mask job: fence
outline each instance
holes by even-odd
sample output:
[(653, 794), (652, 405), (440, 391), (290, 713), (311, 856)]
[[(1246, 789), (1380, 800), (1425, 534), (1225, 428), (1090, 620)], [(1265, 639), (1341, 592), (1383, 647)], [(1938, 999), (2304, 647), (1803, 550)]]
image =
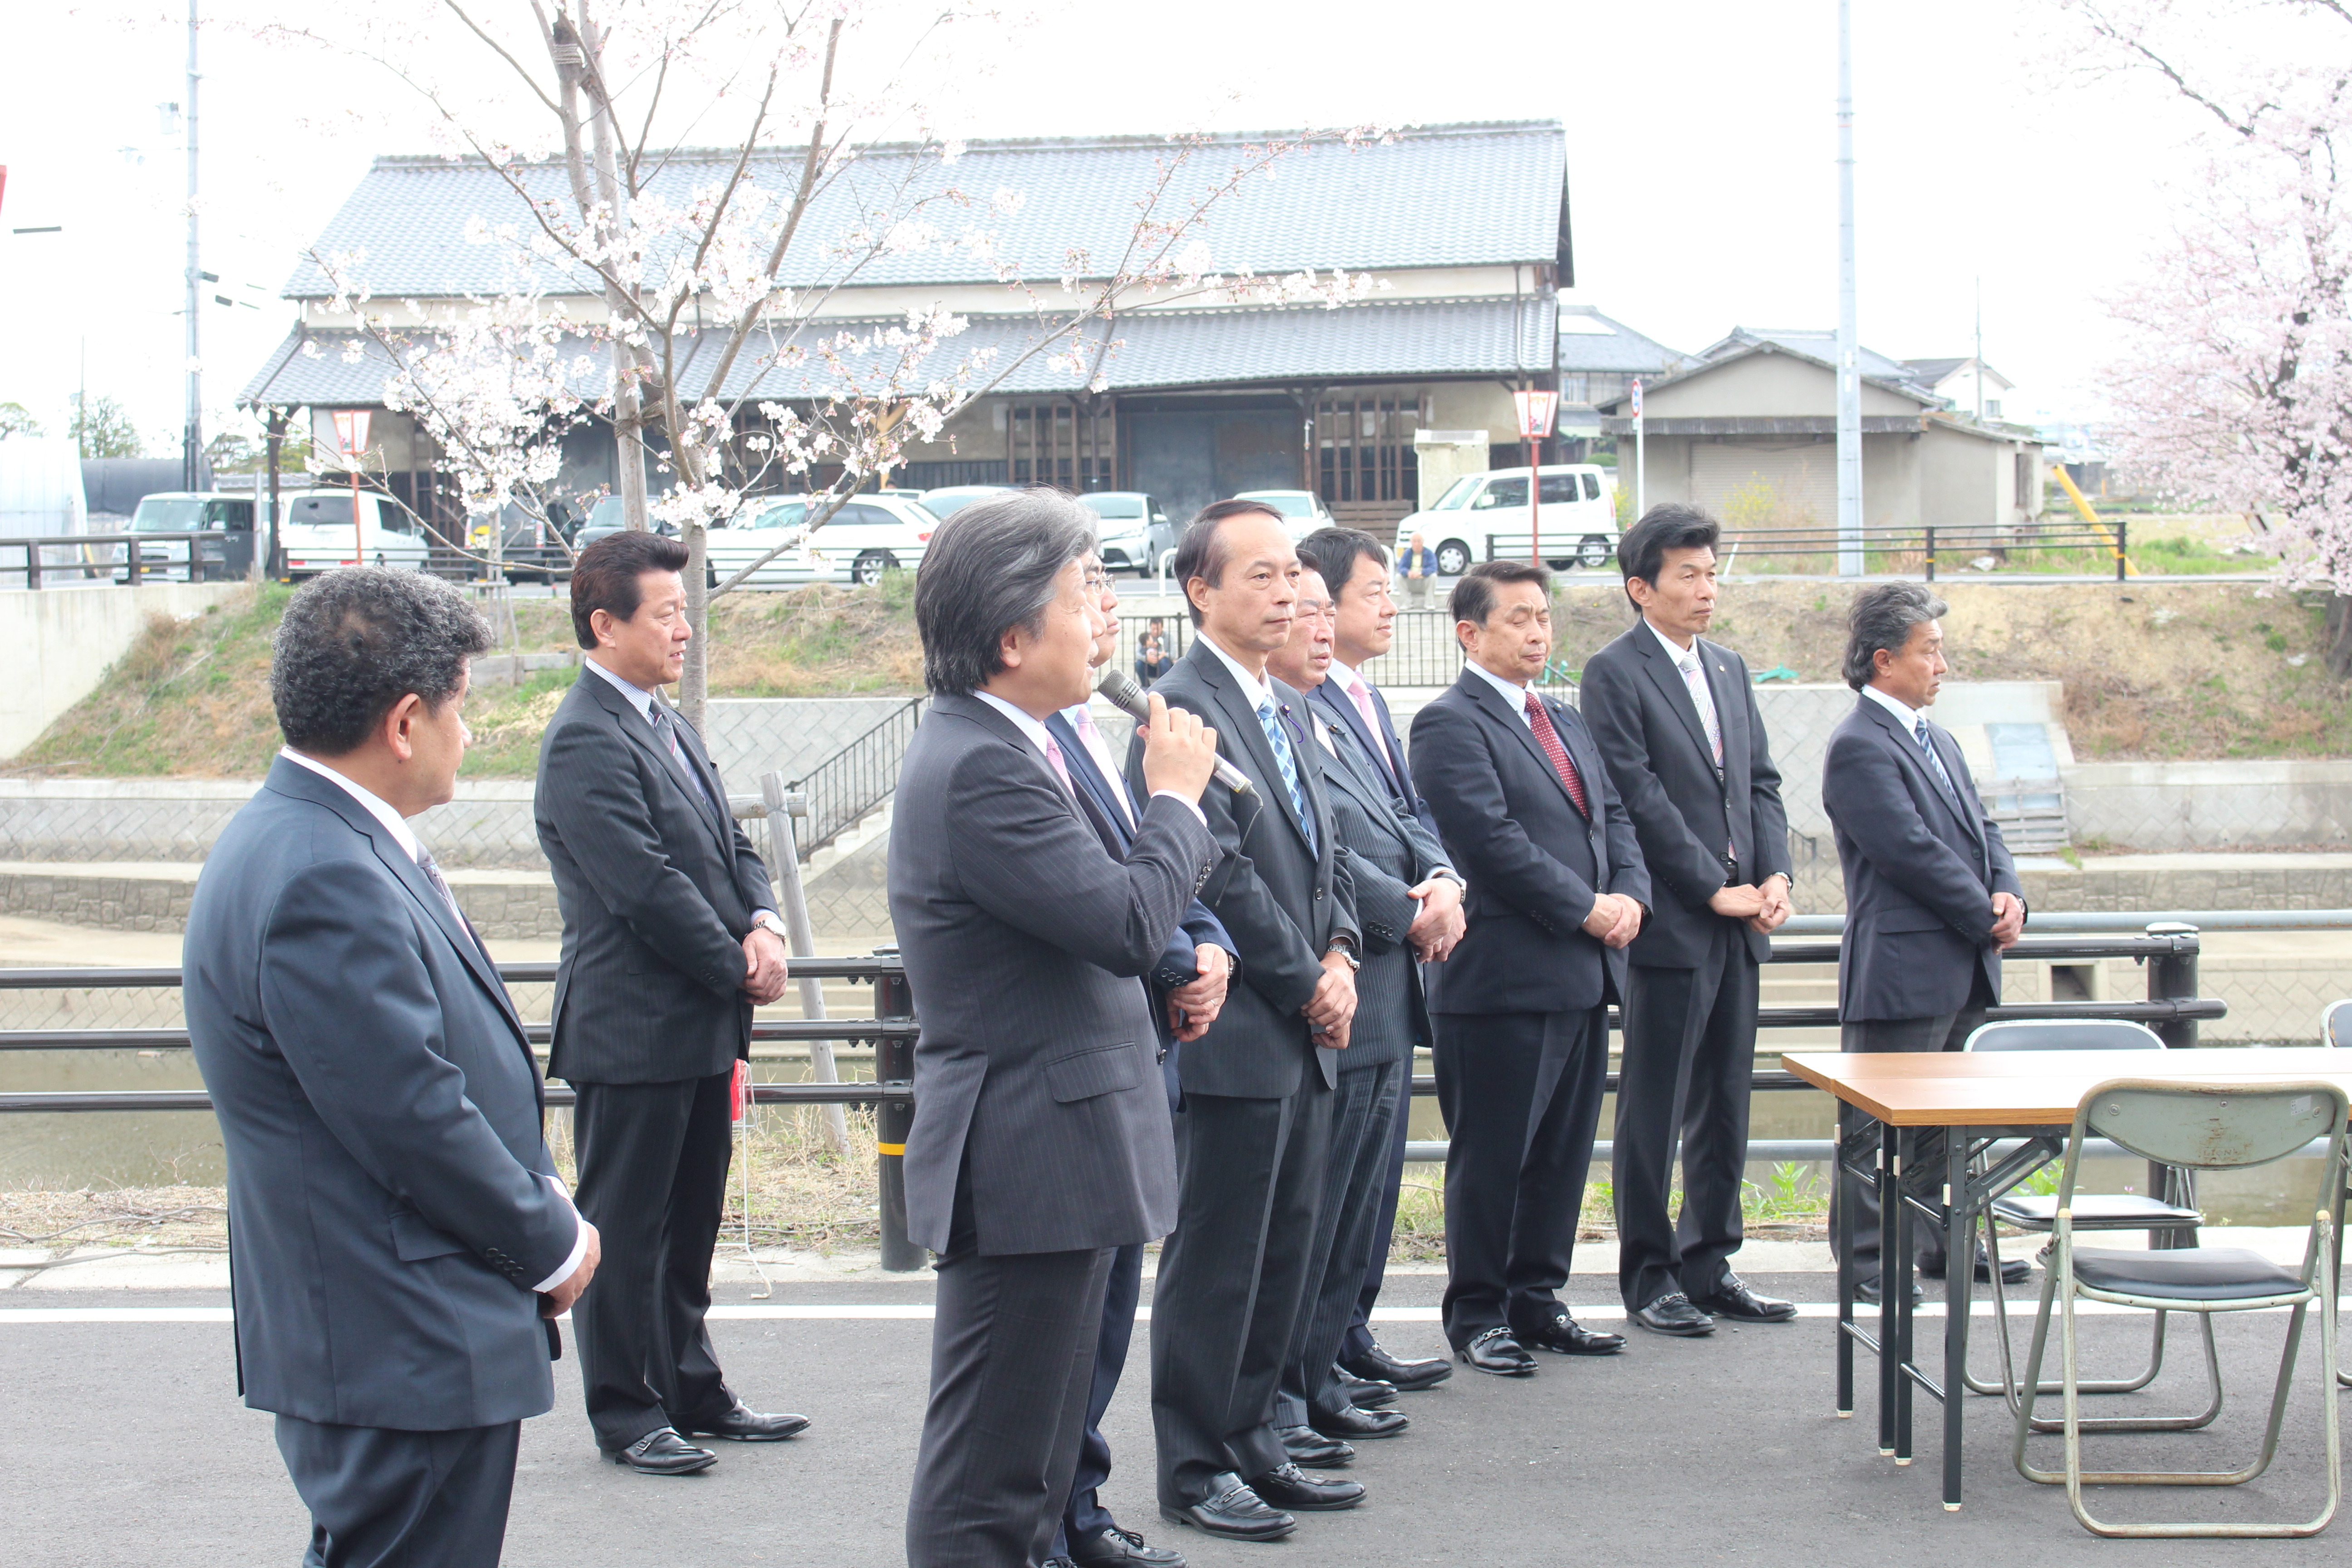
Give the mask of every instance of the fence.
[[(15, 566), (0, 563), (0, 576), (21, 575), (27, 589), (42, 589), (46, 579), (63, 575), (86, 584), (94, 577), (137, 585), (145, 581), (214, 581), (243, 577), (250, 558), (250, 531), (240, 533), (245, 560), (234, 560), (229, 532), (215, 531), (85, 533), (0, 538), (0, 552), (21, 551), (24, 560)], [(179, 560), (149, 563), (143, 545), (184, 543), (188, 552)], [(79, 558), (59, 562), (42, 559), (51, 550), (78, 550)]]
[(798, 836), (798, 857), (803, 860), (831, 843), (895, 791), (905, 752), (922, 715), (927, 699), (909, 699), (812, 771), (788, 782), (786, 789), (803, 797), (805, 826)]
[[(902, 964), (894, 949), (860, 958), (794, 958), (795, 977), (870, 983), (877, 988), (874, 1016), (863, 1018), (754, 1019), (754, 1042), (872, 1042), (877, 1050), (876, 1082), (752, 1085), (755, 1103), (877, 1106), (882, 1258), (886, 1270), (921, 1268), (924, 1253), (907, 1237), (902, 1156), (913, 1113), (913, 1053), (919, 1028)], [(2021, 958), (2123, 959), (2145, 965), (2147, 999), (2128, 1002), (2050, 1002), (1998, 1006), (1991, 1017), (2043, 1019), (2121, 1018), (2146, 1023), (2172, 1047), (2194, 1047), (2200, 1021), (2226, 1016), (2225, 1002), (2198, 996), (2199, 932), (2185, 926), (2137, 934), (2029, 937), (2011, 951)], [(210, 1110), (212, 1101), (203, 1089), (0, 1092), (0, 1112)], [(184, 1027), (0, 1029), (0, 1051), (184, 1050), (191, 1045)], [(0, 968), (0, 991), (177, 988), (182, 979), (177, 968)], [(1834, 1005), (1780, 1005), (1759, 1009), (1762, 1029), (1833, 1027)], [(1774, 944), (1773, 963), (1819, 963), (1835, 960), (1837, 942), (1810, 933)], [(1828, 1142), (1794, 1142), (1750, 1146), (1753, 1158), (1827, 1159)], [(503, 963), (499, 972), (513, 985), (551, 984), (556, 964)], [(1754, 1089), (1769, 1091), (1809, 1089), (1796, 1075), (1776, 1068), (1755, 1072)], [(1409, 1144), (1409, 1158), (1443, 1160), (1444, 1144)], [(550, 1043), (552, 1026), (533, 1023), (525, 1033), (536, 1049)], [(1412, 1094), (1434, 1095), (1434, 1079), (1416, 1076)], [(569, 1105), (569, 1089), (551, 1086), (547, 1103)], [(1595, 1146), (1595, 1160), (1610, 1157), (1606, 1143)]]
[[(1989, 556), (2000, 563), (2018, 555), (2068, 554), (2089, 556), (2103, 571), (2110, 561), (2116, 582), (2127, 576), (2128, 522), (2119, 517), (2112, 521), (1937, 526), (1923, 525), (1866, 527), (1859, 531), (1865, 573), (1901, 575), (1918, 573), (1932, 583), (1941, 566), (1962, 564)], [(1727, 573), (1744, 557), (1779, 559), (1787, 572), (1832, 574), (1850, 538), (1833, 527), (1727, 529), (1721, 557)]]
[[(1460, 674), (1464, 658), (1450, 614), (1441, 608), (1423, 611), (1401, 610), (1396, 617), (1391, 650), (1371, 671), (1382, 686), (1393, 688), (1441, 688), (1452, 685)], [(1161, 622), (1164, 643), (1171, 659), (1181, 659), (1199, 633), (1181, 612), (1172, 616), (1146, 614), (1118, 616), (1119, 629), (1118, 660), (1121, 667), (1144, 679), (1138, 663), (1140, 638), (1153, 620)]]

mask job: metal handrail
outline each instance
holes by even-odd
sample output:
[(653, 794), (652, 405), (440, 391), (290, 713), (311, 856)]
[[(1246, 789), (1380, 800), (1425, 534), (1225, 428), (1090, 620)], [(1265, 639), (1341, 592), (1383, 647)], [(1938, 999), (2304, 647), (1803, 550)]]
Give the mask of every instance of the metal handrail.
[(804, 817), (807, 825), (794, 833), (799, 859), (805, 862), (894, 793), (904, 756), (929, 699), (912, 698), (804, 774), (785, 784), (786, 792), (801, 803), (795, 814)]
[[(26, 552), (23, 564), (0, 570), (25, 575), (26, 589), (39, 589), (45, 574), (78, 574), (85, 580), (94, 574), (125, 573), (129, 584), (138, 585), (148, 574), (162, 578), (171, 565), (181, 566), (194, 581), (199, 566), (205, 563), (197, 544), (211, 541), (224, 545), (213, 559), (225, 563), (226, 535), (250, 530), (208, 530), (132, 531), (0, 537), (0, 549), (19, 548)], [(187, 541), (190, 546), (186, 562), (163, 563), (148, 573), (141, 549), (125, 549), (118, 560), (110, 551), (93, 560), (86, 548), (81, 559), (50, 563), (40, 560), (45, 548), (163, 542)]]

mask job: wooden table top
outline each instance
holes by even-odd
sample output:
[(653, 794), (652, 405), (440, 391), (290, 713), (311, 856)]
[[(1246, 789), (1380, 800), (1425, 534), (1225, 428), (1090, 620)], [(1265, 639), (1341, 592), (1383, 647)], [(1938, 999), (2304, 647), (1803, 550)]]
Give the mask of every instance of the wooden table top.
[(1897, 1126), (2067, 1125), (2084, 1096), (2100, 1082), (2121, 1078), (2257, 1086), (2267, 1083), (2313, 1081), (2332, 1082), (2352, 1095), (2352, 1051), (2311, 1047), (2268, 1049), (2220, 1047), (2183, 1050), (2069, 1051), (1960, 1053), (1790, 1053), (1781, 1058), (1788, 1070), (1885, 1123)]

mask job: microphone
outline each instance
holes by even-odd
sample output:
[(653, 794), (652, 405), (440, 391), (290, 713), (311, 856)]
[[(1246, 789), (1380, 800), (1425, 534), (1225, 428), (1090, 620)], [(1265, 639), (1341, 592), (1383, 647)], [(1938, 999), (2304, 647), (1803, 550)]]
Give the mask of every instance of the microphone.
[[(1141, 723), (1149, 724), (1150, 715), (1146, 692), (1130, 676), (1115, 664), (1106, 668), (1097, 685), (1097, 693)], [(1213, 777), (1236, 794), (1246, 795), (1255, 794), (1248, 775), (1219, 755), (1213, 762)]]

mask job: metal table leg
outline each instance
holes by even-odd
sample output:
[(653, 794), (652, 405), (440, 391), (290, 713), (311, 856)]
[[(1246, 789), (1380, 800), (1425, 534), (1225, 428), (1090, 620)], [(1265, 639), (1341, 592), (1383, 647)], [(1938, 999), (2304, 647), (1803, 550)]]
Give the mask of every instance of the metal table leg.
[(1842, 1419), (1852, 1417), (1854, 1406), (1854, 1350), (1853, 1330), (1854, 1318), (1853, 1209), (1858, 1198), (1857, 1185), (1849, 1170), (1848, 1160), (1857, 1113), (1842, 1100), (1837, 1106), (1837, 1140), (1832, 1167), (1837, 1314), (1833, 1332), (1835, 1346), (1836, 1415)]
[(1897, 1186), (1890, 1174), (1896, 1159), (1896, 1130), (1880, 1122), (1873, 1180), (1878, 1199), (1880, 1225), (1880, 1319), (1876, 1349), (1879, 1392), (1879, 1451), (1883, 1458), (1895, 1455), (1896, 1389), (1903, 1380), (1899, 1369), (1898, 1303), (1906, 1304), (1903, 1290), (1896, 1286), (1894, 1260), (1902, 1252), (1897, 1238), (1908, 1234), (1902, 1222)]
[(1972, 1300), (1975, 1216), (1979, 1206), (1971, 1181), (1970, 1140), (1959, 1127), (1947, 1131), (1946, 1191), (1947, 1321), (1943, 1386), (1943, 1501), (1947, 1511), (1957, 1511), (1961, 1505), (1964, 1407)]
[(1893, 1456), (1897, 1466), (1908, 1466), (1913, 1458), (1912, 1386), (1904, 1368), (1913, 1361), (1916, 1318), (1910, 1293), (1914, 1280), (1914, 1223), (1905, 1200), (1906, 1185), (1916, 1163), (1917, 1131), (1906, 1127), (1895, 1129), (1894, 1157), (1884, 1187), (1882, 1273), (1882, 1299), (1890, 1307), (1889, 1326), (1893, 1336), (1881, 1354), (1892, 1396)]

